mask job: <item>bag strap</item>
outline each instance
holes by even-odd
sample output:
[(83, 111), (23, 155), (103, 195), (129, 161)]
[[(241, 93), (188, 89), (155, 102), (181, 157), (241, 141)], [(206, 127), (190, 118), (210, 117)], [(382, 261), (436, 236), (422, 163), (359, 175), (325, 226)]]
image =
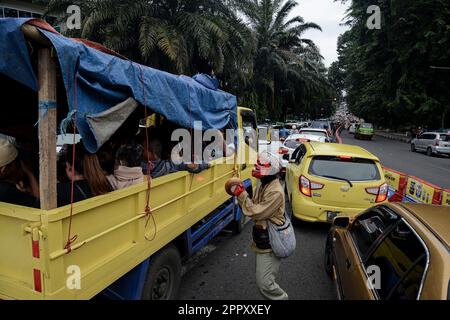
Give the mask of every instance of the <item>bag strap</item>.
[(84, 198), (84, 200), (88, 199), (88, 196), (86, 194), (79, 185), (75, 183), (75, 186), (77, 189), (81, 194)]

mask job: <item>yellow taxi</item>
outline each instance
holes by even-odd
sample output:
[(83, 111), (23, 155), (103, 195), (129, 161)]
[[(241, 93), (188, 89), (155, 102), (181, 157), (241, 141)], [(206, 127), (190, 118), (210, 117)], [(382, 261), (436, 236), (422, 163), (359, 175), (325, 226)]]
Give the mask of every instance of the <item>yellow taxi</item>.
[(385, 180), (382, 167), (378, 158), (361, 147), (339, 144), (306, 143), (299, 146), (293, 154), (287, 169), (286, 178), (286, 184), (287, 194), (292, 207), (293, 216), (298, 219), (309, 222), (332, 222), (335, 217), (343, 215), (348, 216), (355, 216), (365, 210), (377, 204), (386, 203), (388, 195), (388, 186)]

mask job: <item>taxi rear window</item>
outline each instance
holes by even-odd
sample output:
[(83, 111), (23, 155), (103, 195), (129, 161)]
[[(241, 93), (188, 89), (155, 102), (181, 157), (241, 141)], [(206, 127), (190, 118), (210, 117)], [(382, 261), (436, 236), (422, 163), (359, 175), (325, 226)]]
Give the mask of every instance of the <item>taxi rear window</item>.
[(287, 142), (286, 140), (285, 146), (290, 149), (295, 149), (300, 146), (302, 142), (295, 140), (288, 140)]
[(316, 156), (312, 161), (309, 170), (309, 174), (322, 177), (334, 177), (351, 181), (377, 181), (381, 179), (381, 174), (375, 162), (369, 159), (331, 156)]

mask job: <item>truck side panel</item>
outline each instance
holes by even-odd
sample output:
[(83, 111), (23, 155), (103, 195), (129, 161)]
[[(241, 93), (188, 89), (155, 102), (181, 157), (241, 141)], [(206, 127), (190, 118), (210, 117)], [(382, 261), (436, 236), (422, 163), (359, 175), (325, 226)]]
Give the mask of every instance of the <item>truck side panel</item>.
[[(190, 228), (230, 198), (223, 189), (226, 180), (232, 176), (234, 165), (215, 165), (199, 175), (179, 173), (153, 180), (150, 198), (153, 218), (145, 215), (147, 185), (143, 184), (75, 204), (72, 220), (71, 237), (78, 236), (69, 254), (65, 248), (69, 233), (70, 209), (66, 207), (47, 212), (38, 210), (24, 220), (0, 215), (0, 225), (3, 231), (8, 225), (8, 236), (1, 235), (2, 239), (8, 239), (10, 249), (4, 245), (0, 249), (2, 274), (7, 274), (9, 279), (0, 279), (0, 296), (23, 299), (31, 298), (60, 299), (89, 299), (97, 294)], [(39, 264), (42, 274), (43, 296), (33, 292), (34, 284), (32, 262), (31, 234), (24, 232), (24, 228), (39, 220), (39, 213), (41, 221), (39, 243), (41, 254)], [(68, 290), (65, 283), (70, 275), (66, 272), (70, 266), (80, 267), (81, 275), (81, 290)], [(5, 205), (6, 210), (11, 206)], [(16, 240), (12, 244), (10, 239)]]

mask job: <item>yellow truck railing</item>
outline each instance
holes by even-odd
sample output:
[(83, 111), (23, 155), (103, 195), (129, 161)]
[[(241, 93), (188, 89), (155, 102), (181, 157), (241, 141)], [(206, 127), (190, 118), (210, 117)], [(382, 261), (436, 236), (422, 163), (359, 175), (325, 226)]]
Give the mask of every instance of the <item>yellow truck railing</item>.
[[(147, 219), (145, 212), (147, 183), (75, 204), (72, 219), (72, 235), (79, 236), (70, 251), (63, 248), (67, 241), (70, 216), (68, 207), (47, 211), (26, 208), (0, 203), (0, 232), (3, 240), (0, 245), (0, 297), (6, 299), (88, 299), (94, 296), (201, 220), (229, 198), (223, 190), (224, 182), (234, 174), (234, 164), (215, 165), (198, 175), (194, 175), (181, 172), (153, 180), (151, 192), (151, 202), (153, 219)], [(70, 276), (68, 271), (72, 265), (78, 267), (81, 272), (81, 289), (70, 290), (66, 284)], [(35, 270), (41, 274), (42, 293), (36, 291)], [(39, 258), (33, 257), (33, 240), (37, 240), (39, 245)], [(145, 240), (154, 236), (152, 241)]]

